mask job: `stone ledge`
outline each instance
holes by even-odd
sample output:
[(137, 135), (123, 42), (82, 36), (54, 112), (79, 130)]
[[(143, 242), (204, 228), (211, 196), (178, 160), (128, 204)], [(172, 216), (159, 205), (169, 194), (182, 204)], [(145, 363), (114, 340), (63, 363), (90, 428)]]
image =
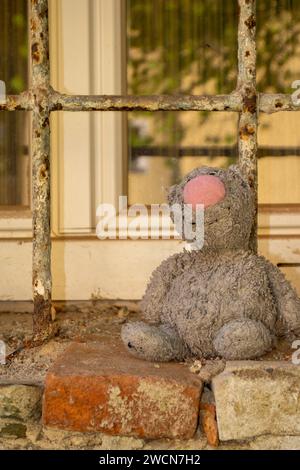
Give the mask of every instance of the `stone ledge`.
[(219, 436), (221, 441), (248, 439), (263, 435), (291, 435), (295, 436), (300, 435), (300, 367), (287, 362), (255, 361), (242, 361), (238, 362), (228, 362), (224, 371), (213, 379), (213, 389), (215, 397)]
[(186, 366), (175, 363), (154, 363), (142, 361), (133, 357), (126, 352), (118, 339), (100, 343), (74, 344), (69, 347), (49, 371), (46, 378), (43, 405), (43, 424), (49, 427), (82, 432), (102, 432), (114, 435), (133, 436), (140, 438), (155, 439), (164, 437), (187, 439), (192, 437), (197, 429), (202, 383), (198, 377), (190, 372)]

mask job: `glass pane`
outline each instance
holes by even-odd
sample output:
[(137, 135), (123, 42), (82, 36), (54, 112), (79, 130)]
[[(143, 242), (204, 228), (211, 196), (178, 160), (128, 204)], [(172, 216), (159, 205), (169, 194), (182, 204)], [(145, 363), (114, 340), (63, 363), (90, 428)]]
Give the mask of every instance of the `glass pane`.
[[(29, 113), (17, 112), (0, 112), (0, 206), (13, 206), (18, 205), (29, 206)], [(7, 94), (18, 94), (28, 88), (28, 4), (27, 0), (0, 0), (1, 13), (0, 18), (0, 80), (5, 81)]]
[(288, 93), (292, 92), (291, 84), (296, 80), (300, 79), (300, 0), (259, 0), (257, 4), (257, 82), (259, 90), (265, 92)]
[[(237, 30), (237, 2), (230, 2), (223, 0), (127, 0), (127, 81), (129, 94), (164, 94), (169, 93), (204, 94), (229, 93), (236, 87)], [(157, 203), (165, 201), (167, 187), (180, 180), (185, 173), (200, 165), (227, 166), (235, 160), (236, 150), (237, 117), (234, 113), (178, 112), (138, 113), (128, 113), (129, 155), (129, 182), (128, 187), (129, 203)]]
[(300, 136), (299, 132), (300, 124), (300, 114), (297, 112), (281, 112), (270, 115), (260, 114), (260, 123), (258, 135), (259, 141), (258, 182), (258, 195), (259, 203), (264, 204), (300, 204)]

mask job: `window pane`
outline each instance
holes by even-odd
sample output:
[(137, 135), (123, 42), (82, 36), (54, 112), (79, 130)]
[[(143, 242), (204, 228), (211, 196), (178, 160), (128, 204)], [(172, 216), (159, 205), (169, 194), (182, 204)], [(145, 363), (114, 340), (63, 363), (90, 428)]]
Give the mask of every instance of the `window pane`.
[(226, 167), (235, 162), (237, 151), (236, 145), (237, 127), (237, 113), (201, 112), (167, 112), (147, 113), (129, 112), (130, 137), (129, 184), (128, 183), (129, 204), (142, 203), (147, 204), (164, 202), (166, 198), (166, 189), (171, 185), (180, 181), (184, 174), (199, 166), (206, 165), (217, 167)]
[(0, 206), (24, 206), (29, 207), (30, 203), (29, 199), (30, 193), (29, 183), (30, 179), (29, 135), (28, 125), (29, 121), (29, 113), (17, 111), (19, 112), (1, 112), (0, 115)]
[[(289, 94), (293, 92), (292, 83), (300, 78), (300, 2), (296, 0), (264, 0), (257, 2), (257, 82), (259, 91), (271, 93), (285, 93)], [(282, 112), (270, 116), (261, 114), (258, 134), (259, 142), (258, 181), (258, 198), (260, 204), (300, 204), (300, 144), (299, 133), (300, 117), (299, 113), (286, 113)]]
[(299, 132), (300, 122), (300, 114), (297, 112), (281, 112), (270, 115), (261, 114), (258, 136), (259, 142), (258, 179), (258, 195), (259, 203), (266, 204), (276, 203), (283, 204), (300, 204), (300, 136)]
[[(237, 3), (224, 0), (127, 0), (127, 72), (128, 94), (164, 94), (168, 93), (203, 94), (230, 93), (236, 86), (237, 30), (238, 16)], [(186, 172), (200, 165), (226, 166), (234, 161), (236, 153), (237, 116), (233, 113), (179, 112), (136, 113), (128, 113), (129, 145), (129, 202), (156, 203), (165, 201), (165, 188), (181, 179)]]
[(259, 90), (265, 92), (288, 93), (292, 92), (291, 85), (294, 81), (300, 79), (300, 4), (299, 0), (261, 0), (257, 2), (257, 82)]
[[(29, 113), (17, 112), (0, 112), (0, 206), (29, 205)], [(18, 94), (28, 88), (28, 14), (27, 10), (28, 4), (27, 0), (0, 0), (1, 13), (0, 18), (0, 80), (5, 81), (7, 94)]]

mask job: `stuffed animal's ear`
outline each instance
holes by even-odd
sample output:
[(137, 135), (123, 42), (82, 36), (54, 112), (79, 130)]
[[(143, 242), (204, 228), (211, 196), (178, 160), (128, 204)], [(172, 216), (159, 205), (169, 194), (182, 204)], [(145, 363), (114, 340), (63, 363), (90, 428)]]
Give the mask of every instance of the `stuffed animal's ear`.
[(247, 179), (243, 173), (238, 165), (232, 165), (228, 168), (228, 172), (231, 172), (232, 175), (237, 175), (239, 179), (244, 190), (244, 194), (246, 194), (249, 199), (250, 204), (253, 211), (253, 215), (254, 215), (256, 211), (255, 206), (255, 196), (253, 192), (250, 187), (249, 183)]
[(230, 165), (228, 168), (228, 172), (234, 173), (240, 175), (238, 176), (243, 177), (242, 173), (240, 169), (239, 165), (235, 164), (234, 165)]
[(247, 178), (246, 178), (241, 169), (239, 166), (240, 165), (234, 164), (236, 165), (230, 165), (227, 171), (232, 173), (233, 174), (238, 175), (244, 182), (248, 184)]
[(177, 185), (174, 185), (169, 188), (169, 189), (167, 197), (168, 202), (170, 205), (174, 203), (176, 201), (177, 191)]

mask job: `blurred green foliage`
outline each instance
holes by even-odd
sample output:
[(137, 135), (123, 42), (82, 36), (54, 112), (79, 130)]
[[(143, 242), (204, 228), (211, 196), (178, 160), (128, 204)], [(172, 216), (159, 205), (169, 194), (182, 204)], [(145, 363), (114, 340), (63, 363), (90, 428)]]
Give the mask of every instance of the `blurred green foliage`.
[[(203, 87), (212, 80), (213, 84), (212, 93), (229, 93), (234, 89), (237, 73), (237, 42), (238, 4), (237, 0), (127, 0), (128, 12), (128, 83), (130, 92), (138, 94), (165, 93), (193, 93), (199, 86)], [(261, 90), (271, 89), (280, 93), (289, 93), (292, 80), (300, 77), (300, 62), (293, 68), (283, 68), (299, 53), (300, 37), (300, 0), (257, 0), (257, 52), (258, 86)]]

